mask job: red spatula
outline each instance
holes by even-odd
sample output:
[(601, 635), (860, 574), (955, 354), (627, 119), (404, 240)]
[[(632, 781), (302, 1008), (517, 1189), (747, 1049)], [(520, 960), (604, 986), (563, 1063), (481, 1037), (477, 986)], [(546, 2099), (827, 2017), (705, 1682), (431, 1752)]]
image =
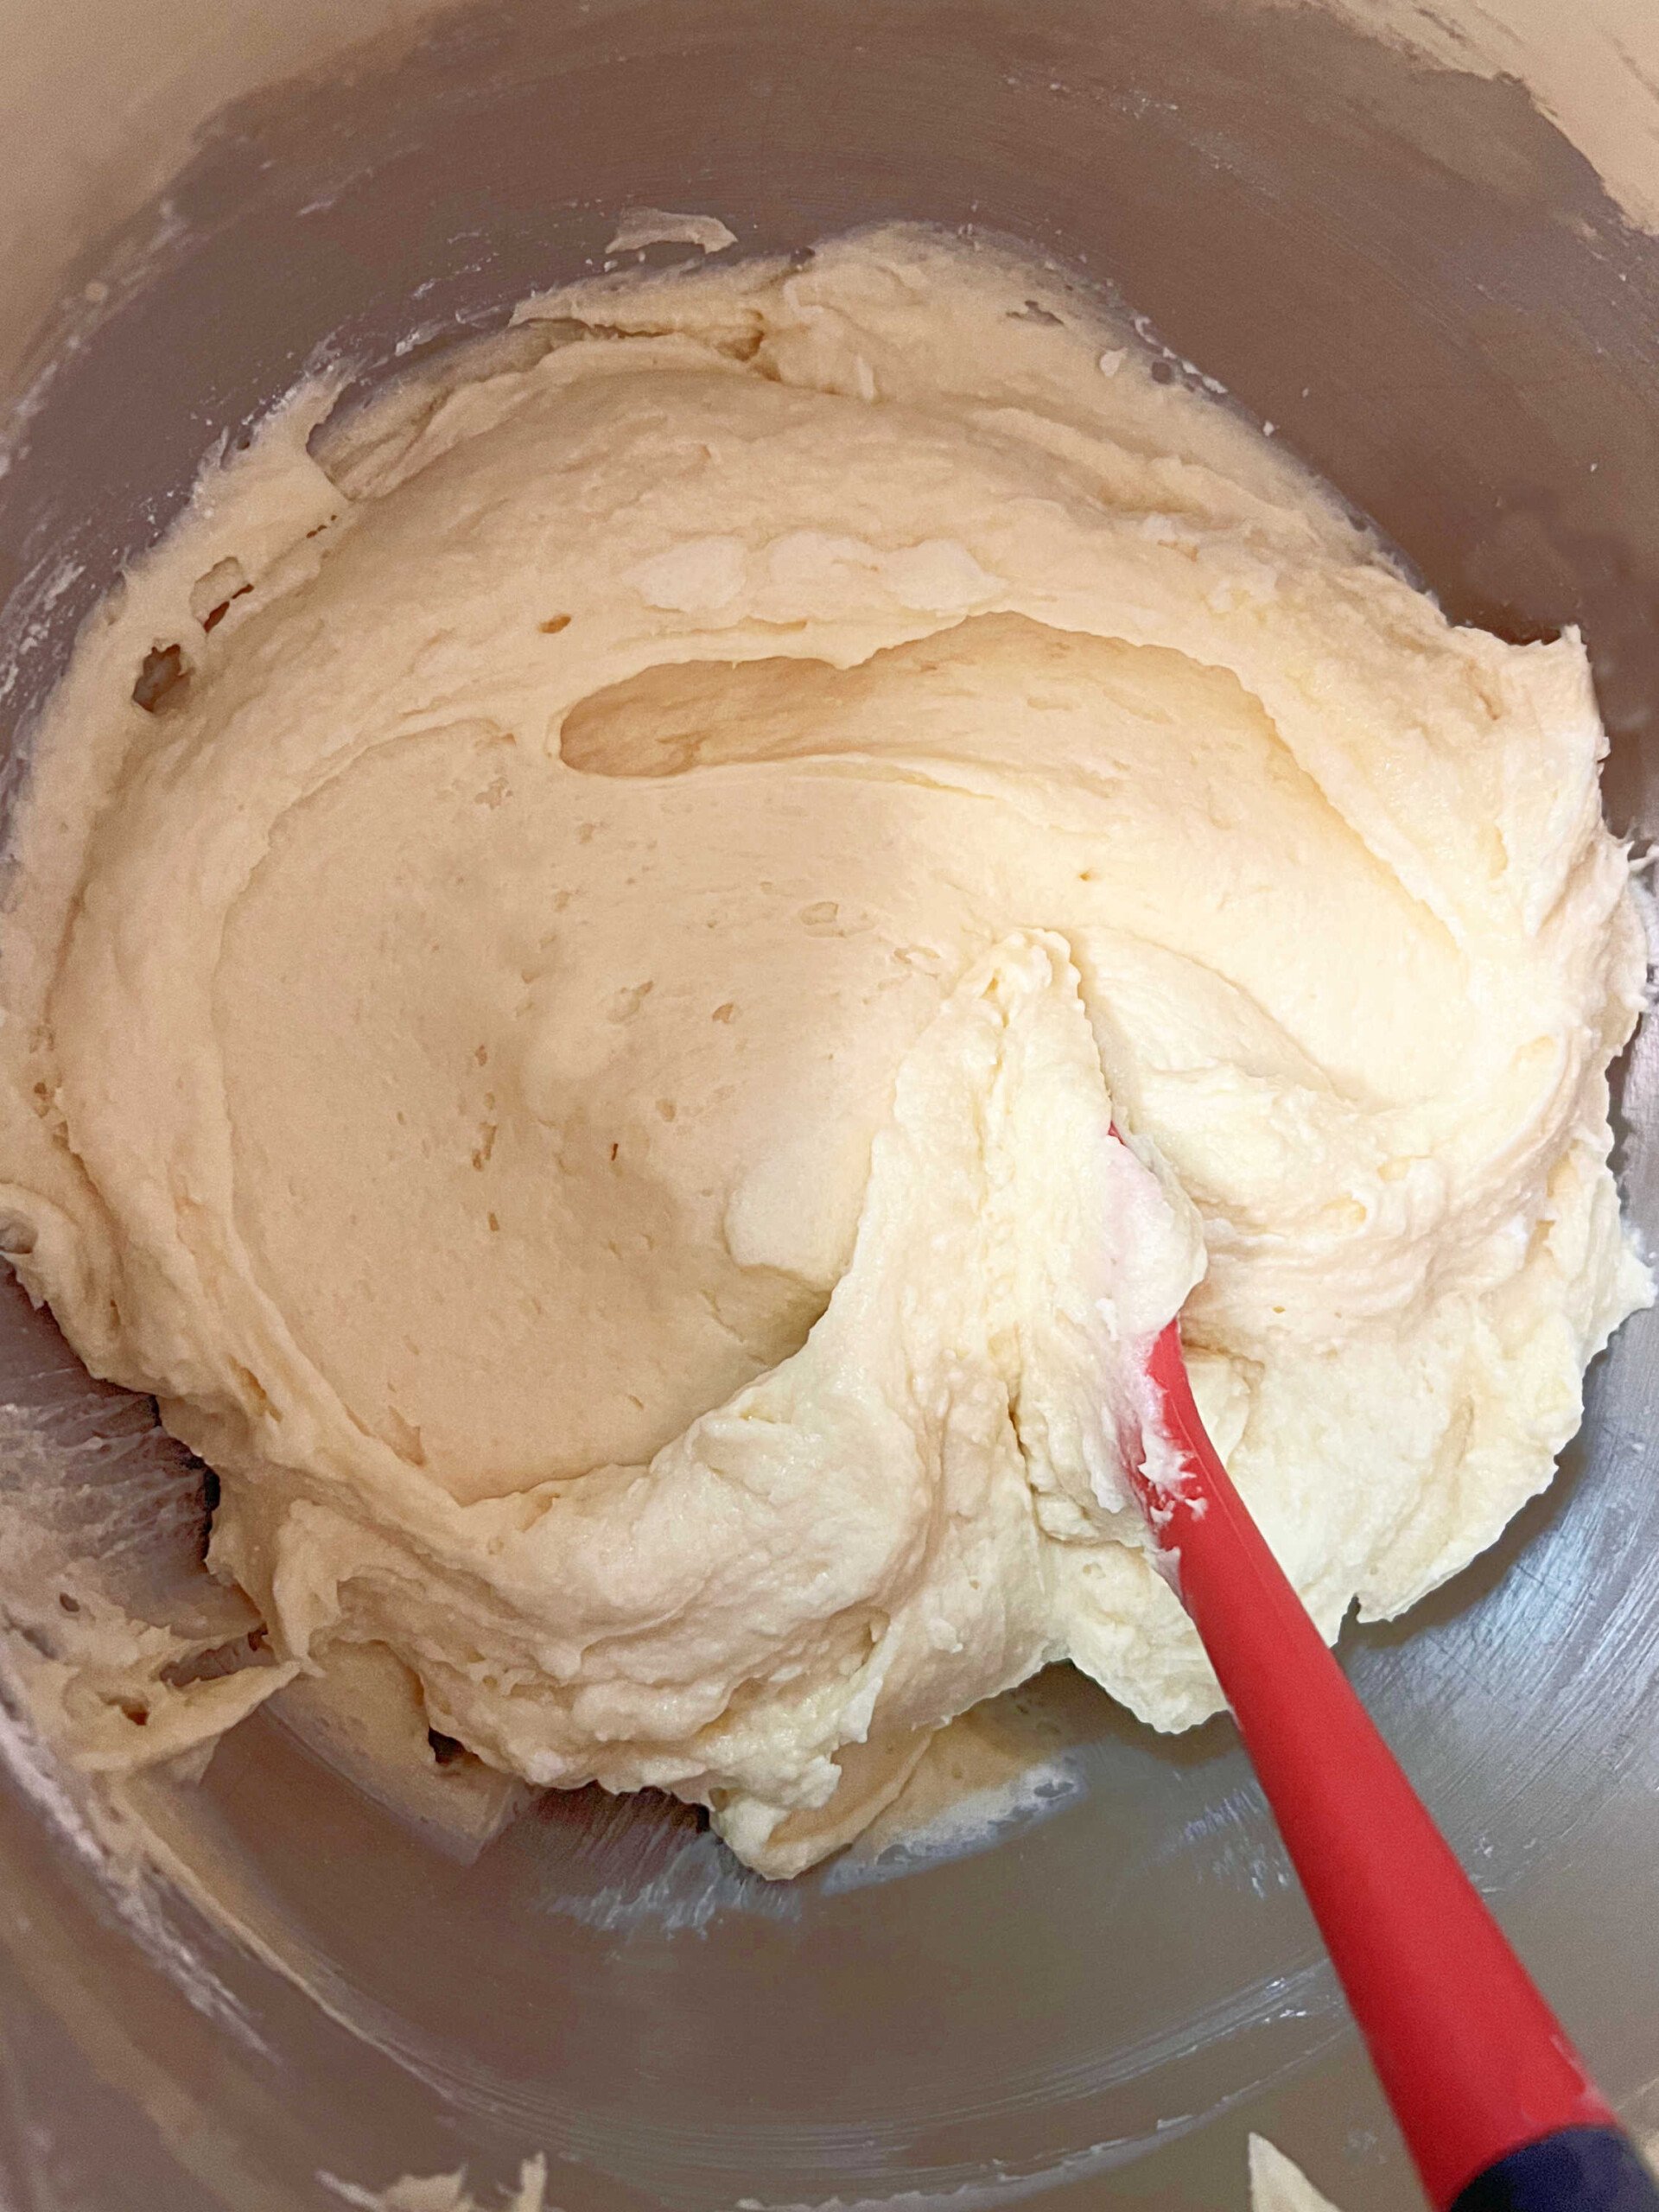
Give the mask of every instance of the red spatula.
[(1135, 1452), (1135, 1484), (1180, 1594), (1217, 1672), (1429, 2199), (1441, 2212), (1656, 2212), (1659, 2190), (1344, 1677), (1237, 1493), (1204, 1429), (1188, 1382), (1177, 1322), (1158, 1338), (1148, 1365), (1165, 1431), (1155, 1481)]

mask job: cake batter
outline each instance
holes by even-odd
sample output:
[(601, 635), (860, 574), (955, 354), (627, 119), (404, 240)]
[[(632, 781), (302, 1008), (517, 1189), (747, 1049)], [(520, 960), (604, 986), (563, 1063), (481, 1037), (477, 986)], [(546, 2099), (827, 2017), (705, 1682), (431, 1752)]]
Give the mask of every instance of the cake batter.
[(661, 1788), (701, 1803), (750, 1865), (792, 1874), (873, 1820), (951, 1715), (1065, 1657), (1158, 1728), (1187, 1727), (1221, 1702), (1124, 1482), (1145, 1345), (1179, 1311), (1200, 1404), (1237, 1482), (1322, 1627), (1396, 1614), (1465, 1564), (1543, 1484), (1580, 1418), (1584, 1367), (1650, 1287), (1623, 1230), (1610, 1169), (1605, 1071), (1638, 1014), (1645, 958), (1624, 852), (1599, 815), (1601, 731), (1578, 638), (1520, 648), (1452, 625), (1282, 450), (1050, 271), (918, 230), (832, 241), (810, 257), (597, 277), (529, 304), (486, 356), (339, 427), (310, 390), (200, 481), (190, 512), (92, 622), (37, 741), (0, 939), (0, 1205), (5, 1248), (94, 1371), (146, 1392), (223, 1481), (209, 1564), (246, 1590), (267, 1624), (260, 1664), (181, 1687), (140, 1654), (54, 1707), (83, 1758), (113, 1768), (175, 1755), (346, 1646), (397, 1669), (437, 1735), (536, 1785)]

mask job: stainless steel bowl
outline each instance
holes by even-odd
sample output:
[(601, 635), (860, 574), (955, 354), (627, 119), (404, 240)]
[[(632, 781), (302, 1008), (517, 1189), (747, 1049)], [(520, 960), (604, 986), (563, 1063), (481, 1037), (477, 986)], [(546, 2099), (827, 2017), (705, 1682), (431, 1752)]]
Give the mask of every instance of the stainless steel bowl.
[[(0, 498), (0, 703), (15, 791), (35, 710), (88, 608), (174, 512), (213, 441), (242, 436), (308, 363), (344, 359), (367, 389), (400, 364), (501, 322), (518, 297), (593, 264), (624, 205), (715, 211), (755, 251), (891, 214), (1011, 232), (1121, 294), (1381, 523), (1454, 613), (1519, 638), (1585, 625), (1613, 740), (1607, 800), (1619, 828), (1659, 828), (1659, 253), (1518, 79), (1444, 61), (1548, 53), (1548, 0), (1443, 9), (1438, 66), (1325, 8), (1192, 0), (509, 0), (439, 15), (391, 0), (350, 18), (319, 0), (5, 2), (0, 235), (10, 259), (0, 353), (14, 410)], [(154, 1810), (213, 1910), (159, 1879), (114, 1885), (50, 1761), (17, 1739), (0, 1805), (0, 2200), (55, 2212), (296, 2212), (411, 2173), (468, 2168), (483, 2196), (541, 2152), (566, 2211), (940, 2202), (964, 2212), (1038, 2195), (1185, 2206), (1241, 2202), (1246, 2127), (1273, 2133), (1351, 2212), (1411, 2202), (1410, 2179), (1249, 1773), (1224, 1723), (1164, 1743), (1066, 1677), (1031, 1701), (1064, 1782), (957, 1856), (865, 1858), (778, 1890), (737, 1873), (683, 1813), (548, 1798), (471, 1861), (435, 1850), (258, 1716)], [(1353, 1675), (1448, 1830), (1636, 2125), (1659, 2127), (1659, 1489), (1652, 1427), (1659, 1326), (1631, 1322), (1593, 1378), (1588, 1424), (1556, 1483), (1487, 1558), (1402, 1624), (1345, 1639)], [(136, 1401), (88, 1381), (46, 1319), (0, 1293), (0, 1504), (20, 1497), (156, 1603), (194, 1602), (203, 1477)], [(1611, 84), (1624, 20), (1630, 100), (1659, 64), (1659, 22), (1643, 0), (1586, 0), (1573, 30)], [(1624, 1084), (1624, 1168), (1637, 1220), (1659, 1224), (1659, 1128), (1652, 1056), (1639, 1046)], [(1610, 115), (1592, 99), (1580, 135), (1601, 143)], [(241, 95), (184, 143), (227, 86)]]

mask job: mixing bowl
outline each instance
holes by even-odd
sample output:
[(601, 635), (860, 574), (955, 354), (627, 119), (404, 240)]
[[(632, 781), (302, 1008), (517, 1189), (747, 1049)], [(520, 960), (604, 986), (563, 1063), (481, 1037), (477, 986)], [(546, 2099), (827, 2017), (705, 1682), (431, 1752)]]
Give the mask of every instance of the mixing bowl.
[[(600, 263), (623, 207), (714, 212), (749, 253), (896, 214), (1011, 235), (1129, 302), (1182, 378), (1198, 364), (1373, 517), (1454, 614), (1520, 639), (1585, 626), (1610, 730), (1609, 810), (1637, 839), (1659, 825), (1659, 251), (1638, 219), (1659, 203), (1659, 20), (1645, 0), (1586, 0), (1570, 16), (1545, 0), (1425, 9), (1184, 0), (500, 0), (438, 14), (400, 0), (112, 0), (7, 1), (0, 111), (0, 376), (9, 407), (0, 494), (4, 794), (16, 791), (34, 715), (88, 609), (178, 507), (207, 449), (241, 439), (303, 371), (343, 366), (353, 395), (503, 322), (518, 297)], [(782, 1887), (742, 1874), (685, 1811), (581, 1795), (542, 1799), (481, 1850), (395, 1818), (266, 1714), (224, 1741), (200, 1782), (159, 1781), (148, 1807), (174, 1871), (119, 1878), (68, 1777), (13, 1719), (0, 1815), (0, 2198), (34, 2212), (317, 2212), (413, 2175), (466, 2169), (482, 2203), (538, 2153), (565, 2212), (747, 2205), (1241, 2202), (1246, 2130), (1274, 2133), (1351, 2212), (1412, 2202), (1409, 2177), (1251, 1776), (1224, 1721), (1165, 1742), (1063, 1674), (996, 1717), (998, 1755), (1017, 1778), (918, 1844), (890, 1840)], [(1557, 1482), (1485, 1559), (1403, 1623), (1351, 1632), (1344, 1648), (1360, 1689), (1635, 2126), (1659, 2127), (1659, 1601), (1655, 1317), (1640, 1316), (1592, 1376), (1588, 1421)], [(212, 1610), (199, 1560), (210, 1477), (157, 1430), (149, 1405), (88, 1380), (46, 1317), (0, 1291), (0, 1507), (44, 1549), (92, 1550), (135, 1605)], [(1637, 1220), (1659, 1223), (1659, 1117), (1650, 1055), (1640, 1045), (1622, 1080), (1622, 1166)]]

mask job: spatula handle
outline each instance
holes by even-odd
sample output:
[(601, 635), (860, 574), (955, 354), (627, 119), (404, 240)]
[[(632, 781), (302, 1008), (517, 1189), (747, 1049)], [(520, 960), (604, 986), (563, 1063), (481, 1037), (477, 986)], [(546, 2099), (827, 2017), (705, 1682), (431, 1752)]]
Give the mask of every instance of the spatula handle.
[(1187, 1476), (1176, 1490), (1147, 1493), (1187, 1609), (1211, 1659), (1398, 2122), (1436, 2212), (1559, 2212), (1565, 2207), (1655, 2212), (1659, 2195), (1560, 2028), (1351, 1688), (1215, 1454), (1194, 1405), (1174, 1323), (1159, 1341), (1150, 1368)]
[(1451, 2212), (1650, 2212), (1659, 2202), (1659, 2190), (1625, 2136), (1616, 2128), (1574, 2128), (1564, 2130), (1510, 2152), (1469, 2183), (1456, 2198)]

